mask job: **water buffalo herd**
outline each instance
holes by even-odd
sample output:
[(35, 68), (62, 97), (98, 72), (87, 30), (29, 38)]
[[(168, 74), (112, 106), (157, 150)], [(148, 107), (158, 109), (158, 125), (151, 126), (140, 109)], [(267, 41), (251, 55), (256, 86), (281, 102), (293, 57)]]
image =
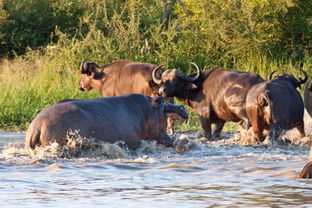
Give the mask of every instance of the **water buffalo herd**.
[[(173, 145), (173, 140), (166, 132), (166, 125), (173, 132), (172, 120), (187, 120), (188, 115), (184, 107), (173, 104), (173, 98), (180, 100), (198, 113), (206, 139), (218, 138), (226, 121), (236, 122), (246, 128), (252, 127), (255, 140), (260, 143), (268, 136), (270, 143), (276, 141), (282, 131), (294, 128), (298, 129), (300, 138), (305, 135), (303, 116), (305, 106), (308, 112), (312, 117), (312, 86), (311, 82), (306, 86), (303, 101), (297, 89), (308, 80), (308, 74), (300, 68), (303, 78), (296, 78), (291, 74), (287, 73), (279, 74), (273, 77), (274, 72), (265, 80), (256, 73), (225, 69), (218, 67), (202, 71), (195, 63), (191, 63), (198, 71), (187, 76), (179, 69), (170, 69), (164, 70), (162, 66), (146, 63), (142, 63), (126, 60), (119, 60), (103, 66), (99, 66), (93, 62), (83, 62), (80, 68), (81, 78), (79, 82), (79, 89), (83, 91), (94, 89), (101, 94), (103, 98), (83, 100), (65, 100), (55, 104), (44, 110), (34, 119), (27, 130), (25, 147), (33, 149), (38, 145), (46, 146), (54, 141), (62, 145), (66, 143), (66, 135), (69, 130), (79, 130), (80, 135), (87, 138), (93, 138), (108, 142), (122, 141), (130, 148), (136, 148), (142, 139), (155, 140), (159, 143), (169, 147)], [(300, 177), (312, 177), (312, 164), (309, 163), (300, 173)], [(216, 126), (212, 133), (212, 123)]]

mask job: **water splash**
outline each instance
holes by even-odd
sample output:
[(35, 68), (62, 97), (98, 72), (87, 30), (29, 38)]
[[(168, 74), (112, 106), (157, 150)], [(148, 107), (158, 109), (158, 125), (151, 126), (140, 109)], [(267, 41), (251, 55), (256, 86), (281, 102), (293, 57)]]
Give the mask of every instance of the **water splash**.
[(79, 135), (78, 131), (73, 132), (69, 132), (66, 137), (67, 143), (68, 144), (61, 146), (56, 141), (47, 146), (38, 146), (34, 149), (26, 149), (19, 143), (14, 144), (10, 144), (6, 147), (5, 147), (0, 155), (0, 157), (5, 158), (21, 156), (29, 156), (35, 158), (41, 159), (52, 158), (68, 158), (66, 159), (75, 158), (90, 158), (99, 157), (107, 159), (126, 158), (128, 155), (128, 150), (119, 146), (119, 141), (115, 144), (107, 143), (91, 138), (86, 138)]
[[(186, 152), (190, 150), (196, 149), (200, 149), (200, 147), (201, 145), (195, 140), (190, 139), (190, 136), (192, 135), (182, 134), (178, 134), (175, 136), (176, 138), (174, 142), (174, 148), (177, 153), (182, 153)], [(196, 136), (195, 137), (196, 139)]]
[[(206, 140), (198, 131), (175, 134), (174, 148), (166, 148), (161, 145), (157, 145), (156, 141), (148, 141), (142, 140), (141, 145), (135, 150), (129, 150), (123, 142), (116, 142), (115, 144), (107, 143), (95, 139), (82, 137), (79, 135), (79, 131), (72, 131), (67, 134), (67, 144), (62, 146), (55, 142), (45, 147), (38, 146), (33, 150), (29, 149), (25, 149), (21, 143), (11, 144), (7, 145), (0, 154), (0, 158), (14, 158), (30, 157), (29, 163), (36, 163), (49, 158), (64, 158), (68, 159), (77, 158), (99, 158), (108, 160), (121, 159), (125, 159), (133, 162), (144, 163), (151, 163), (155, 162), (155, 157), (165, 157), (174, 154), (187, 154), (187, 152), (195, 150), (205, 151), (205, 147), (230, 146), (236, 145), (239, 146), (268, 146), (268, 140), (266, 140), (261, 145), (254, 141), (252, 129), (246, 130), (239, 127), (236, 133), (222, 133), (220, 139), (213, 141)], [(286, 138), (291, 141), (290, 145), (303, 146), (307, 147), (310, 143), (310, 135), (300, 140), (296, 140), (290, 136), (293, 134), (289, 133), (282, 136), (282, 140)], [(308, 135), (312, 132), (311, 119), (307, 114), (305, 117), (307, 126), (306, 130)], [(281, 143), (276, 146), (285, 148), (290, 143)]]
[[(287, 131), (283, 131), (276, 144), (273, 144), (273, 146), (281, 147), (282, 146), (293, 145), (309, 147), (311, 142), (312, 130), (312, 118), (305, 111), (304, 118), (306, 136), (301, 138), (299, 137), (299, 133), (297, 129), (293, 128), (293, 129)], [(237, 131), (231, 136), (226, 136), (230, 139), (222, 139), (211, 143), (217, 145), (217, 144), (222, 145), (220, 144), (227, 145), (233, 144), (237, 145), (246, 146), (253, 145), (251, 146), (266, 145), (272, 145), (269, 142), (268, 135), (267, 137), (264, 141), (263, 143), (259, 144), (254, 140), (253, 135), (253, 131), (251, 127), (247, 130), (240, 127), (238, 127)], [(224, 132), (223, 135), (225, 135)]]

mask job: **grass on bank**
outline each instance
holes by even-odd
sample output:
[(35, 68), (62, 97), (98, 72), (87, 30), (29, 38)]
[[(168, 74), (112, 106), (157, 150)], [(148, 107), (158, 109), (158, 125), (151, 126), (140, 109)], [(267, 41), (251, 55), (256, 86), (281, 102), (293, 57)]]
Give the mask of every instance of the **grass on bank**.
[[(58, 101), (70, 98), (82, 99), (100, 97), (100, 94), (94, 90), (87, 92), (82, 92), (77, 89), (80, 75), (77, 71), (79, 66), (75, 62), (67, 61), (61, 61), (57, 59), (51, 59), (51, 57), (34, 52), (26, 57), (21, 57), (14, 60), (2, 60), (0, 64), (0, 105), (1, 109), (0, 114), (0, 129), (8, 131), (26, 130), (29, 124), (40, 111)], [(270, 62), (262, 56), (256, 59), (248, 61), (239, 67), (240, 70), (249, 71), (254, 71), (260, 74), (261, 76), (266, 77), (268, 73), (274, 70), (287, 71), (293, 73), (297, 76), (302, 76), (295, 66), (290, 64), (284, 65), (278, 62)], [(176, 124), (177, 129), (181, 131), (194, 130), (200, 129), (200, 123), (197, 115), (192, 109), (188, 108), (190, 114), (190, 118), (186, 123)], [(234, 131), (237, 125), (232, 122), (226, 122), (225, 131)], [(311, 73), (311, 62), (307, 61), (303, 69)], [(173, 68), (175, 66), (168, 66)]]

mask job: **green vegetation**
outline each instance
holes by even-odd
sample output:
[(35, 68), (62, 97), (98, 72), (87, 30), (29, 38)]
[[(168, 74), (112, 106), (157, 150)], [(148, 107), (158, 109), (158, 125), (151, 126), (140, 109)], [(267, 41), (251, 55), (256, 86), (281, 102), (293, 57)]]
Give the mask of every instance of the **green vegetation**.
[[(127, 59), (158, 64), (165, 64), (170, 68), (178, 68), (187, 73), (193, 71), (188, 62), (193, 61), (203, 68), (219, 66), (240, 70), (257, 72), (264, 77), (273, 70), (286, 70), (298, 75), (298, 65), (303, 62), (305, 71), (311, 72), (312, 58), (312, 0), (181, 0), (70, 0), (66, 1), (56, 0), (0, 0), (0, 111), (0, 128), (7, 130), (25, 129), (37, 113), (46, 107), (62, 99), (69, 98), (84, 98), (99, 97), (98, 92), (79, 92), (77, 88), (79, 77), (77, 71), (82, 61), (87, 60), (96, 62), (101, 65), (120, 59)], [(191, 121), (178, 127), (184, 130), (198, 128), (198, 120), (193, 113)]]

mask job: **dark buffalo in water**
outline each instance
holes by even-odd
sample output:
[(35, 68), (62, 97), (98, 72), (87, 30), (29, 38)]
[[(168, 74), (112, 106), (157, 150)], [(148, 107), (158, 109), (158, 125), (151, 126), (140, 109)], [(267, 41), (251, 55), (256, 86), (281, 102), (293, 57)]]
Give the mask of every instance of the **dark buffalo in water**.
[(28, 129), (26, 136), (25, 147), (34, 149), (36, 145), (43, 146), (49, 145), (52, 141), (63, 145), (67, 143), (66, 136), (70, 130), (79, 130), (80, 137), (93, 138), (106, 142), (113, 143), (119, 141), (123, 141), (129, 148), (133, 148), (137, 147), (142, 139), (150, 140), (154, 140), (169, 147), (173, 145), (173, 141), (166, 133), (163, 124), (166, 119), (166, 114), (172, 114), (181, 119), (187, 119), (188, 115), (184, 107), (165, 102), (163, 97), (153, 98), (139, 94), (133, 94), (121, 96), (83, 100), (65, 100), (51, 106), (43, 111), (33, 120)]
[[(91, 62), (85, 62), (81, 64), (80, 71), (82, 77), (79, 82), (79, 89), (82, 91), (88, 91), (94, 89), (100, 93), (105, 97), (118, 96), (128, 94), (142, 94), (147, 96), (156, 97), (158, 96), (158, 90), (159, 86), (153, 81), (152, 76), (153, 69), (157, 69), (157, 74), (154, 76), (160, 77), (163, 70), (160, 68), (163, 66), (158, 66), (153, 64), (136, 62), (127, 60), (119, 60), (112, 63), (103, 66), (99, 66), (95, 63)], [(173, 134), (173, 122), (174, 118), (168, 117), (168, 128)], [(167, 102), (173, 103), (173, 99), (166, 99)]]
[(272, 79), (273, 71), (270, 75), (267, 81), (258, 84), (252, 87), (247, 94), (246, 105), (247, 112), (254, 134), (254, 139), (259, 142), (263, 142), (266, 136), (265, 131), (269, 132), (269, 137), (271, 142), (278, 138), (282, 130), (288, 130), (296, 127), (299, 131), (301, 137), (305, 135), (303, 118), (304, 112), (304, 105), (300, 95), (296, 88), (299, 87), (307, 81), (307, 73), (301, 70), (304, 74), (304, 78), (296, 79), (292, 74), (284, 73)]
[(304, 93), (304, 104), (307, 111), (310, 116), (312, 116), (312, 80), (310, 81), (309, 81), (305, 88)]
[[(242, 123), (248, 128), (249, 124), (245, 107), (245, 100), (249, 88), (256, 84), (264, 81), (261, 77), (254, 73), (237, 71), (221, 68), (217, 68), (209, 69), (203, 72), (200, 69), (196, 64), (192, 63), (197, 68), (197, 72), (188, 76), (184, 75), (180, 70), (173, 69), (164, 71), (160, 79), (157, 75), (157, 69), (154, 69), (153, 74), (153, 79), (155, 83), (161, 85), (159, 89), (159, 93), (164, 96), (171, 97), (175, 97), (194, 109), (199, 114), (202, 127), (204, 130), (204, 136), (209, 139), (212, 137), (216, 138), (219, 137), (221, 131), (226, 121), (232, 121)], [(217, 125), (212, 136), (211, 133), (211, 126), (213, 123)]]

